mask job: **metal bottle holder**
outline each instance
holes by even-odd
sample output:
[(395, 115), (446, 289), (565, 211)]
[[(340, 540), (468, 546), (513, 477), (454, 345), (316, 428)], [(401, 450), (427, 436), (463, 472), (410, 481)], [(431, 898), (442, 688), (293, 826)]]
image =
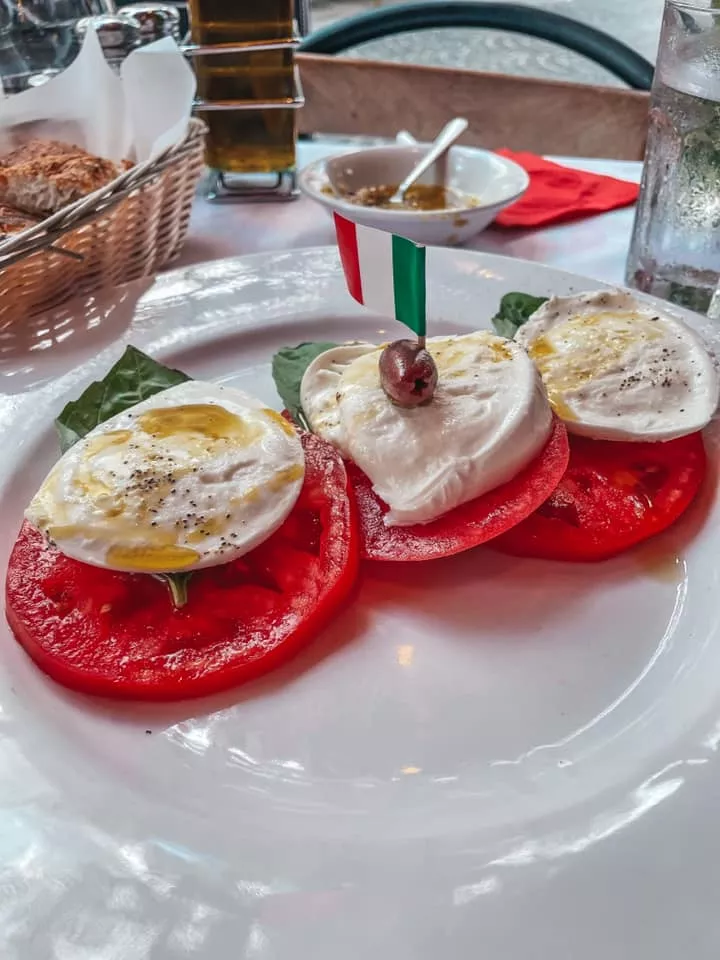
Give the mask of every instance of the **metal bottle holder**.
[[(276, 179), (270, 185), (227, 182), (228, 175), (226, 171), (211, 169), (206, 196), (210, 201), (245, 200), (291, 200), (298, 196), (296, 172), (294, 168), (269, 174)], [(188, 43), (182, 47), (184, 54), (190, 58), (202, 55), (218, 55), (236, 53), (248, 53), (294, 49), (299, 45), (300, 38), (309, 32), (310, 14), (310, 0), (295, 0), (295, 14), (293, 35), (285, 39), (261, 41), (245, 41), (207, 45)], [(275, 110), (300, 109), (305, 103), (298, 67), (295, 63), (293, 69), (293, 97), (270, 100), (195, 100), (194, 107), (200, 112), (214, 111)], [(232, 174), (246, 178), (254, 175)]]

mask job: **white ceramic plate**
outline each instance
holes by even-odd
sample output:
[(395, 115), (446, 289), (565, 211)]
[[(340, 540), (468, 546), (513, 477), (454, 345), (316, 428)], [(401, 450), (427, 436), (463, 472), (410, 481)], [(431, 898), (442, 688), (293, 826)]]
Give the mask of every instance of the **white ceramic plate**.
[[(423, 566), (367, 566), (356, 603), (296, 661), (268, 678), (219, 698), (170, 707), (119, 706), (70, 694), (42, 676), (2, 627), (0, 669), (0, 957), (4, 960), (419, 960), (518, 960), (630, 958), (716, 960), (720, 711), (720, 512), (715, 496), (716, 446), (711, 435), (712, 478), (702, 502), (676, 530), (653, 546), (599, 566), (576, 566), (516, 560), (483, 550)], [(128, 287), (113, 300), (90, 298), (84, 312), (65, 312), (20, 336), (7, 333), (0, 358), (1, 546), (3, 566), (24, 506), (57, 454), (51, 419), (65, 401), (107, 368), (127, 340), (194, 375), (240, 385), (275, 403), (269, 357), (280, 346), (311, 338), (386, 337), (393, 325), (356, 309), (346, 296), (333, 250), (320, 249), (220, 262), (164, 275), (131, 310), (140, 287)], [(431, 332), (463, 332), (487, 323), (503, 292), (566, 293), (597, 284), (537, 265), (471, 253), (430, 250), (429, 261)]]

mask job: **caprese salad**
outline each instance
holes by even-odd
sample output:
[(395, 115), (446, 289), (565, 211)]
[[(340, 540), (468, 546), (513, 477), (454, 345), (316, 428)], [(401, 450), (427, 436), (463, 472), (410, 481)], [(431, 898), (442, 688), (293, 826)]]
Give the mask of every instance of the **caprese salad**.
[(241, 390), (192, 380), (130, 347), (108, 375), (63, 410), (56, 421), (63, 453), (31, 501), (10, 559), (6, 585), (6, 615), (16, 638), (46, 673), (65, 685), (90, 693), (138, 699), (177, 699), (215, 692), (258, 676), (294, 655), (347, 603), (356, 580), (359, 558), (423, 562), (487, 543), (514, 554), (569, 560), (603, 560), (661, 531), (683, 514), (701, 487), (706, 468), (701, 431), (716, 411), (719, 388), (715, 365), (698, 336), (672, 315), (661, 315), (626, 293), (601, 292), (547, 300), (514, 293), (504, 298), (491, 331), (429, 339), (425, 345), (304, 344), (278, 352), (272, 371), (286, 410), (284, 416)]
[(89, 693), (138, 699), (178, 699), (215, 692), (255, 677), (285, 661), (314, 636), (346, 601), (356, 579), (359, 552), (355, 513), (344, 464), (334, 448), (310, 433), (299, 434), (287, 420), (241, 390), (191, 380), (130, 348), (108, 375), (62, 412), (57, 423), (64, 452), (31, 501), (7, 568), (6, 615), (16, 638), (47, 674), (65, 685)]
[(408, 561), (446, 556), (491, 540), (498, 549), (521, 555), (568, 560), (603, 560), (665, 529), (683, 513), (697, 493), (705, 475), (705, 454), (701, 432), (717, 408), (719, 387), (716, 367), (701, 340), (687, 325), (624, 292), (599, 291), (570, 297), (538, 298), (522, 294), (507, 294), (493, 322), (498, 335), (486, 332), (427, 340), (427, 349), (437, 368), (437, 384), (429, 402), (406, 406), (382, 382), (380, 366), (385, 344), (304, 344), (276, 355), (274, 369), (279, 392), (291, 415), (336, 448), (345, 459), (359, 509), (363, 555), (369, 559)]
[(604, 560), (655, 535), (674, 523), (686, 510), (698, 492), (706, 475), (706, 456), (701, 432), (716, 412), (720, 387), (715, 363), (697, 334), (682, 322), (625, 292), (599, 291), (572, 297), (555, 297), (539, 305), (525, 322), (518, 323), (515, 340), (524, 347), (540, 372), (552, 407), (570, 431), (570, 464), (558, 486), (541, 508), (497, 542), (498, 548), (517, 555), (562, 560)]

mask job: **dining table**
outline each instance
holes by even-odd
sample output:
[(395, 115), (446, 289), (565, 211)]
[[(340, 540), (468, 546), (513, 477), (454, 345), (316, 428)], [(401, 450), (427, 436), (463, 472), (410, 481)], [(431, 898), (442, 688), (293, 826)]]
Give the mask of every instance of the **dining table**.
[[(190, 266), (203, 261), (271, 251), (280, 251), (335, 244), (333, 223), (326, 211), (308, 197), (302, 196), (290, 202), (208, 201), (205, 184), (201, 181), (192, 213), (189, 234), (183, 251), (172, 267)], [(634, 212), (633, 206), (541, 229), (511, 229), (491, 227), (466, 244), (465, 248), (538, 262), (606, 282), (622, 284)], [(584, 158), (551, 157), (565, 166), (636, 182), (640, 181), (642, 166), (640, 162)], [(351, 142), (314, 140), (297, 143), (297, 165), (299, 169), (321, 158), (355, 149)]]
[[(0, 686), (0, 960), (241, 960), (426, 960), (430, 957), (678, 958), (690, 947), (695, 960), (717, 958), (716, 887), (720, 646), (716, 616), (718, 503), (702, 495), (688, 525), (653, 549), (595, 564), (559, 564), (467, 550), (433, 564), (386, 563), (364, 568), (357, 592), (317, 644), (246, 689), (178, 703), (109, 703), (48, 681), (5, 631)], [(58, 452), (51, 414), (97, 386), (128, 343), (170, 366), (184, 389), (239, 387), (274, 412), (278, 397), (270, 375), (270, 356), (298, 339), (341, 342), (344, 320), (353, 321), (352, 339), (379, 341), (378, 316), (349, 301), (336, 255), (334, 224), (324, 208), (305, 195), (289, 202), (211, 202), (200, 183), (182, 253), (163, 274), (84, 295), (0, 334), (0, 485), (8, 556), (22, 511)], [(629, 207), (532, 230), (491, 226), (457, 252), (437, 251), (428, 292), (448, 307), (443, 330), (474, 331), (510, 290), (566, 295), (598, 285), (622, 285), (635, 208)], [(639, 183), (643, 164), (592, 158), (550, 157), (565, 166)], [(298, 143), (297, 168), (357, 144), (317, 139)], [(708, 450), (720, 450), (716, 421), (708, 432)], [(683, 476), (701, 477), (699, 454)], [(108, 663), (127, 665), (113, 645)], [(168, 654), (173, 670), (184, 661)], [(510, 258), (477, 257), (466, 250)]]
[[(0, 392), (7, 398), (47, 385), (123, 339), (142, 297), (145, 303), (155, 282), (150, 277), (76, 298), (9, 330), (0, 329)], [(198, 185), (185, 244), (180, 253), (159, 276), (175, 270), (179, 286), (202, 283), (210, 262), (269, 253), (284, 253), (336, 245), (333, 222), (325, 209), (305, 195), (289, 201), (230, 200), (212, 201), (207, 198), (208, 179), (202, 179)], [(635, 208), (630, 206), (541, 228), (525, 229), (491, 226), (465, 244), (464, 248), (541, 264), (604, 283), (622, 285)], [(642, 163), (592, 158), (549, 157), (562, 165), (631, 181), (640, 181)], [(367, 139), (318, 138), (297, 143), (297, 170), (324, 157), (354, 150), (367, 143)]]

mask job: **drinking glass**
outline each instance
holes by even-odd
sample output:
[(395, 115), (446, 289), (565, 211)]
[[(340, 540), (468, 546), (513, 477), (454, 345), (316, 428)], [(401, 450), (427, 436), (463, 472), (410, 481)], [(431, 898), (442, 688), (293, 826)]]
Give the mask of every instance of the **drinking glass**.
[(642, 183), (627, 266), (626, 281), (638, 289), (705, 313), (720, 280), (720, 11), (713, 0), (666, 0), (656, 69), (651, 98), (649, 127)]
[(79, 43), (74, 27), (80, 18), (112, 11), (114, 0), (1, 0), (0, 5), (0, 82), (6, 93), (15, 93), (25, 89), (29, 77), (48, 71), (58, 71), (69, 65), (79, 51)]

